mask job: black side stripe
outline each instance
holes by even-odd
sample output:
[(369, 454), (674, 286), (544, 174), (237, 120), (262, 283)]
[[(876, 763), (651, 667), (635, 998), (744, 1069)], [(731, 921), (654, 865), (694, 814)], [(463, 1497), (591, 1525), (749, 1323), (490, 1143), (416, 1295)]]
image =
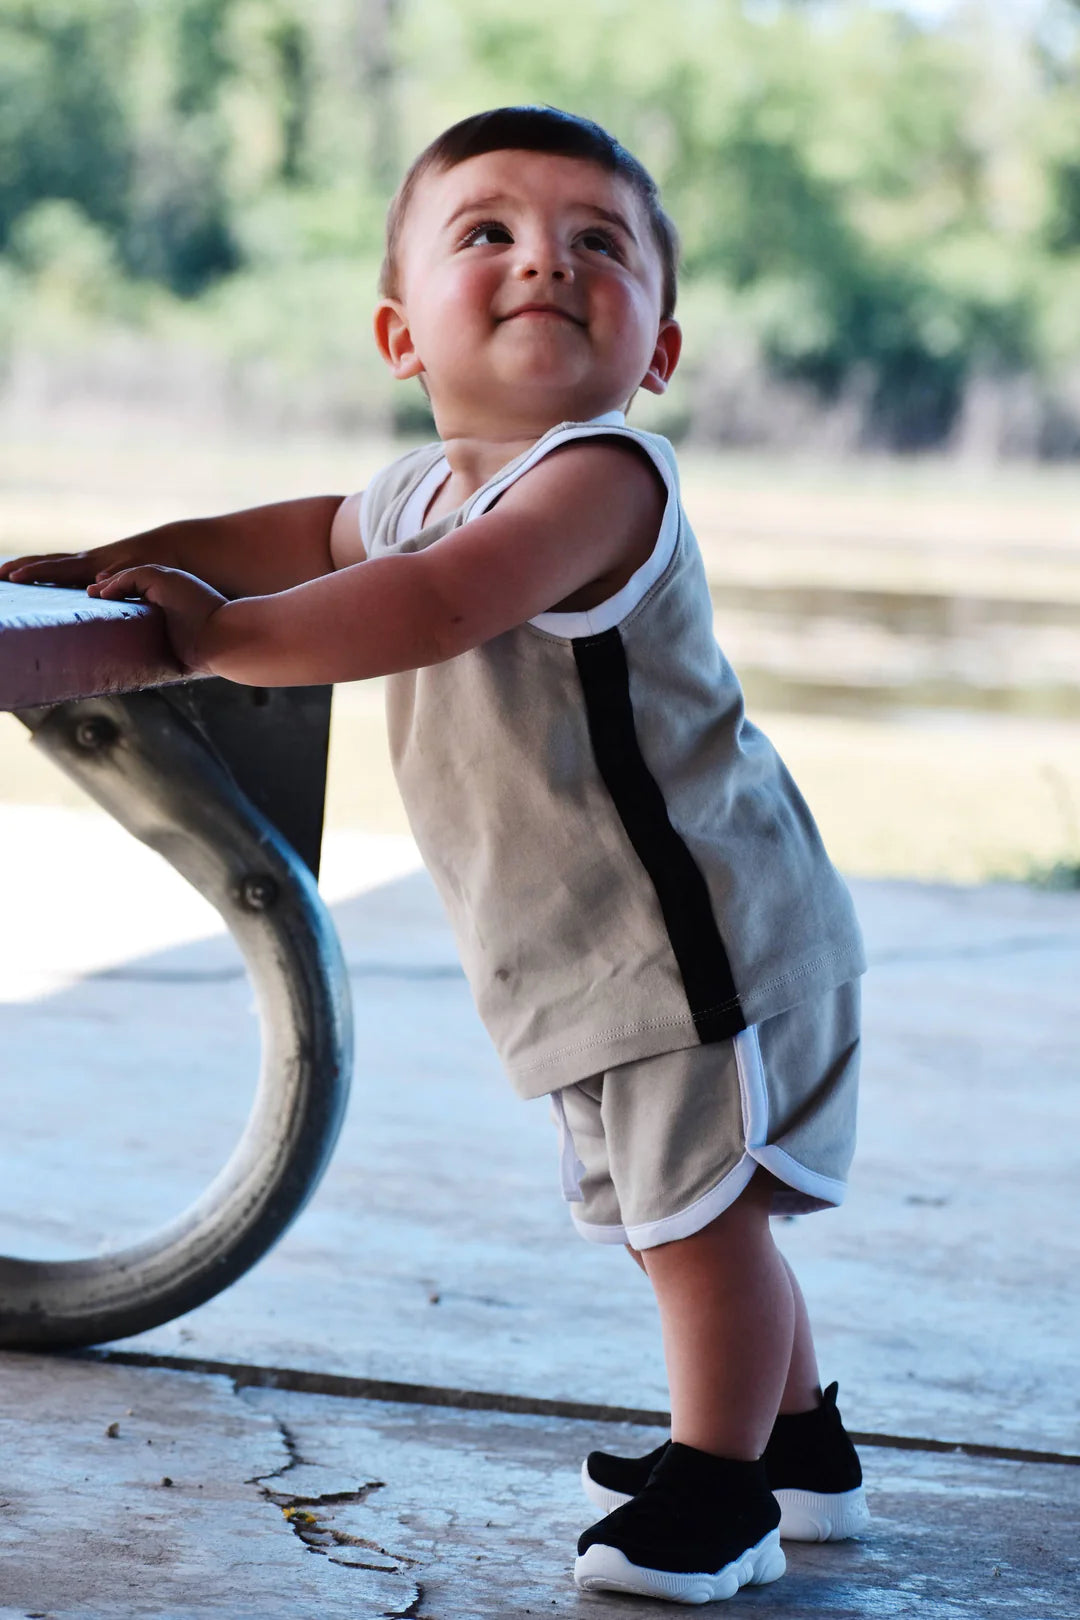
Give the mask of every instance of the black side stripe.
[(728, 1038), (747, 1026), (739, 1004), (728, 956), (714, 916), (707, 884), (689, 849), (671, 824), (664, 798), (641, 753), (635, 729), (626, 656), (619, 630), (615, 628), (597, 635), (573, 640), (573, 651), (584, 695), (589, 732), (596, 763), (626, 832), (654, 887), (700, 1041), (704, 1044)]

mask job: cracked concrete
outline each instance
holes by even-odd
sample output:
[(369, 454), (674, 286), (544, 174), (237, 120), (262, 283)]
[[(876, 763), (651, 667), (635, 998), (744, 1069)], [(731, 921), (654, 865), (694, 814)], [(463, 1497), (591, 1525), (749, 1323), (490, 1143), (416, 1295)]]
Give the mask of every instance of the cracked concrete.
[(145, 1616), (160, 1620), (194, 1620), (202, 1615), (326, 1617), (388, 1614), (412, 1601), (414, 1581), (388, 1576), (362, 1595), (343, 1590), (325, 1559), (307, 1557), (278, 1506), (259, 1490), (258, 1480), (273, 1477), (292, 1464), (275, 1414), (238, 1398), (227, 1380), (95, 1366), (26, 1355), (3, 1358), (4, 1401), (0, 1416), (0, 1450), (4, 1458), (0, 1486), (0, 1596), (15, 1614), (44, 1613), (52, 1620), (109, 1620)]
[[(617, 1424), (597, 1433), (596, 1426), (557, 1420), (445, 1411), (249, 1390), (243, 1400), (286, 1416), (306, 1453), (319, 1458), (325, 1483), (355, 1455), (377, 1453), (388, 1485), (346, 1521), (353, 1529), (420, 1558), (428, 1594), (423, 1613), (462, 1620), (555, 1612), (576, 1615), (614, 1613), (610, 1601), (574, 1594), (567, 1581), (568, 1549), (592, 1516), (576, 1481), (581, 1456), (593, 1443), (631, 1452), (655, 1445), (656, 1431)], [(873, 1533), (857, 1544), (828, 1548), (788, 1546), (789, 1574), (775, 1586), (743, 1597), (756, 1614), (791, 1619), (820, 1612), (848, 1616), (938, 1615), (954, 1620), (1013, 1615), (1028, 1620), (1073, 1615), (1071, 1586), (1080, 1570), (1074, 1539), (1080, 1470), (927, 1456), (871, 1447), (864, 1455), (875, 1519)], [(618, 1614), (659, 1615), (655, 1604), (617, 1602)]]
[(374, 1565), (356, 1553), (347, 1554), (342, 1549), (362, 1549), (367, 1553), (376, 1553), (385, 1560), (391, 1557), (378, 1544), (350, 1534), (333, 1523), (343, 1505), (364, 1502), (373, 1491), (385, 1488), (385, 1481), (369, 1480), (353, 1489), (335, 1490), (312, 1495), (290, 1493), (269, 1488), (268, 1481), (284, 1479), (295, 1471), (301, 1475), (317, 1465), (301, 1454), (296, 1437), (289, 1425), (279, 1418), (275, 1419), (288, 1459), (285, 1464), (271, 1472), (254, 1476), (248, 1483), (256, 1486), (265, 1500), (278, 1507), (290, 1528), (307, 1549), (325, 1554), (331, 1562), (387, 1573), (400, 1573), (394, 1561)]
[[(574, 1541), (593, 1515), (578, 1486), (580, 1458), (595, 1443), (630, 1453), (656, 1444), (656, 1429), (399, 1405), (259, 1389), (233, 1390), (226, 1379), (14, 1354), (3, 1359), (5, 1394), (0, 1429), (5, 1466), (0, 1492), (1, 1618), (37, 1615), (52, 1620), (187, 1620), (259, 1616), (274, 1620), (512, 1620), (529, 1615), (656, 1617), (655, 1604), (578, 1594), (570, 1578)], [(788, 1573), (778, 1584), (740, 1597), (740, 1607), (764, 1620), (801, 1620), (822, 1613), (844, 1620), (1073, 1620), (1080, 1567), (1074, 1533), (1080, 1506), (1080, 1469), (869, 1448), (863, 1456), (875, 1522), (861, 1541), (830, 1547), (788, 1545)]]

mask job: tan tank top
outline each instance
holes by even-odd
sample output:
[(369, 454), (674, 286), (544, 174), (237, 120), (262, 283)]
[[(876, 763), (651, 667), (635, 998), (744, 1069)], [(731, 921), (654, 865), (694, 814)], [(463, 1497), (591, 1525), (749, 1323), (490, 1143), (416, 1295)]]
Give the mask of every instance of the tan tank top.
[(455, 512), (424, 528), (422, 515), (448, 470), (439, 444), (409, 452), (377, 476), (362, 500), (361, 528), (368, 557), (421, 550), (483, 511), (543, 456), (574, 438), (628, 437), (654, 464), (668, 492), (660, 533), (650, 558), (618, 593), (588, 612), (549, 612), (442, 664), (387, 678), (388, 724), (394, 769), (419, 848), (446, 905), (479, 1012), (520, 1095), (537, 1096), (619, 1064), (730, 1035), (862, 973), (865, 963), (850, 894), (827, 858), (812, 817), (774, 748), (745, 717), (741, 688), (714, 638), (711, 600), (699, 551), (680, 504), (675, 456), (667, 440), (626, 427), (619, 412), (589, 422), (560, 424), (497, 474)]

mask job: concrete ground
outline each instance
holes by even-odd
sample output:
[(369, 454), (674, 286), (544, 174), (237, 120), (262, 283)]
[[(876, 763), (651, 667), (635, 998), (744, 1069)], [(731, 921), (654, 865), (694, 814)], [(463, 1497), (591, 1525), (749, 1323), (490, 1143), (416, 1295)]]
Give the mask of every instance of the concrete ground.
[[(656, 1324), (643, 1279), (617, 1254), (578, 1241), (558, 1200), (553, 1138), (543, 1105), (515, 1102), (486, 1046), (430, 886), (407, 840), (336, 834), (329, 843), (324, 881), (347, 950), (356, 1002), (359, 1054), (353, 1103), (337, 1156), (315, 1200), (274, 1253), (228, 1292), (185, 1318), (115, 1348), (144, 1362), (10, 1355), (0, 1359), (0, 1616), (425, 1617), (661, 1613), (654, 1604), (576, 1595), (568, 1576), (574, 1537), (591, 1519), (575, 1478), (584, 1450), (653, 1447), (658, 1429), (572, 1415), (579, 1404), (661, 1412), (666, 1400)], [(874, 968), (867, 982), (867, 1050), (860, 1152), (845, 1209), (780, 1225), (778, 1234), (809, 1295), (826, 1379), (838, 1377), (847, 1424), (860, 1433), (875, 1523), (858, 1544), (790, 1548), (786, 1579), (735, 1601), (761, 1616), (1074, 1617), (1080, 1610), (1080, 1447), (1075, 1370), (1080, 1311), (1074, 1286), (1080, 897), (1003, 886), (968, 890), (867, 882), (856, 886)], [(6, 914), (0, 957), (5, 1094), (0, 1251), (59, 1258), (117, 1246), (170, 1216), (205, 1186), (235, 1141), (251, 1098), (258, 1040), (246, 980), (214, 917), (161, 864), (97, 814), (23, 808), (0, 810)], [(406, 1385), (396, 1403), (362, 1398), (366, 1379)]]
[[(577, 1487), (581, 1455), (598, 1437), (598, 1426), (559, 1419), (471, 1412), (250, 1389), (235, 1393), (226, 1379), (13, 1355), (4, 1361), (5, 1413), (1, 1429), (6, 1459), (1, 1518), (3, 1617), (127, 1617), (278, 1616), (296, 1620), (489, 1620), (542, 1615), (640, 1620), (673, 1612), (653, 1602), (578, 1594), (567, 1575), (573, 1542), (592, 1516)], [(876, 1448), (863, 1451), (874, 1526), (858, 1543), (788, 1547), (788, 1574), (771, 1587), (740, 1593), (735, 1610), (764, 1620), (933, 1618), (952, 1620), (1037, 1620), (1075, 1616), (1080, 1469)], [(612, 1424), (598, 1438), (614, 1448), (652, 1448), (657, 1431)]]

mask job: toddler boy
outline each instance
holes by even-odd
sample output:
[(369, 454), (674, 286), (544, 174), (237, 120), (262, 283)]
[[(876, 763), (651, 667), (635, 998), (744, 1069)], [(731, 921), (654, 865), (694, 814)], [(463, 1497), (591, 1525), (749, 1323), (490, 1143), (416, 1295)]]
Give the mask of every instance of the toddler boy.
[(769, 1235), (770, 1213), (838, 1205), (852, 1151), (862, 949), (848, 894), (826, 857), (809, 812), (768, 741), (745, 719), (739, 683), (713, 639), (710, 597), (666, 440), (627, 427), (624, 413), (637, 389), (663, 393), (679, 360), (675, 235), (645, 169), (597, 125), (548, 108), (506, 108), (463, 120), (414, 163), (392, 207), (374, 335), (394, 377), (422, 379), (441, 440), (400, 457), (359, 497), (319, 497), (166, 527), (75, 557), (23, 559), (0, 572), (13, 580), (79, 583), (106, 599), (139, 595), (163, 608), (174, 648), (187, 669), (267, 687), (387, 676), (391, 752), (417, 840), (447, 906), (478, 1007), (520, 1095), (550, 1095), (560, 1135), (563, 1192), (586, 1239), (629, 1246), (657, 1295), (671, 1395), (672, 1441), (641, 1460), (589, 1456), (582, 1483), (606, 1516), (580, 1537), (578, 1585), (701, 1603), (781, 1575), (780, 1534), (808, 1540), (851, 1535), (867, 1520), (858, 1463), (835, 1408), (835, 1385), (823, 1397), (802, 1294)]

